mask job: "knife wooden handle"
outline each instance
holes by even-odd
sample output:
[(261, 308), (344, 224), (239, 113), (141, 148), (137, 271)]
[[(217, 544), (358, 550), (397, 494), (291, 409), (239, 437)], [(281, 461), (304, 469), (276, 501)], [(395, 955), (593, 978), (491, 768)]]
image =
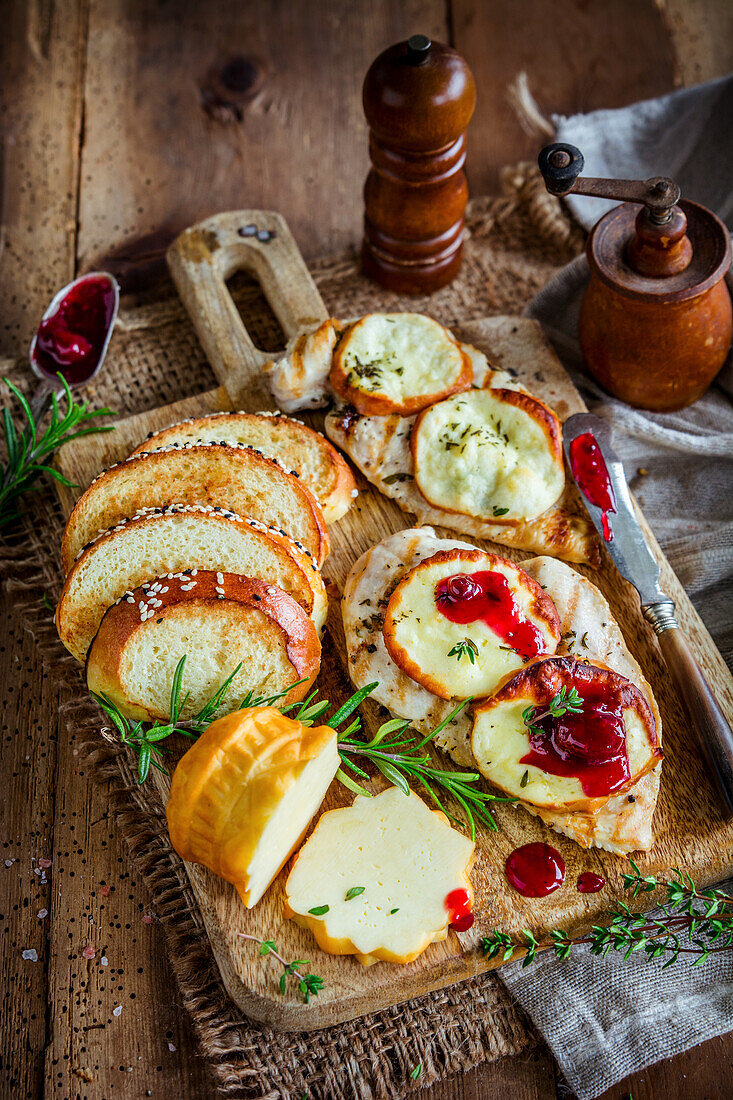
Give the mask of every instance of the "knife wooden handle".
[(658, 641), (668, 668), (689, 715), (692, 725), (696, 728), (701, 747), (707, 759), (711, 774), (715, 775), (729, 813), (733, 815), (733, 731), (720, 708), (706, 679), (695, 658), (684, 634), (677, 626), (662, 630), (658, 635)]

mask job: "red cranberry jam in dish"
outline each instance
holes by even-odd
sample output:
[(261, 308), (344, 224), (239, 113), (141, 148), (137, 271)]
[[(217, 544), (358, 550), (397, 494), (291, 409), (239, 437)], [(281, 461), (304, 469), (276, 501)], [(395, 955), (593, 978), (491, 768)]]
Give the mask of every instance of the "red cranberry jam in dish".
[(527, 660), (555, 653), (560, 637), (559, 616), (553, 603), (538, 584), (515, 563), (481, 550), (460, 547), (434, 553), (404, 575), (389, 599), (383, 629), (384, 640), (391, 658), (408, 676), (442, 699), (484, 697), (494, 692), (502, 681), (523, 667)]
[(48, 314), (41, 323), (31, 351), (34, 363), (45, 374), (53, 376), (60, 372), (71, 385), (88, 381), (97, 369), (106, 347), (117, 308), (117, 295), (115, 283), (108, 275), (91, 275), (77, 280), (55, 300)]
[(501, 687), (493, 697), (475, 706), (472, 745), (479, 769), (497, 787), (527, 803), (546, 809), (592, 813), (601, 808), (611, 796), (627, 791), (663, 759), (652, 710), (642, 693), (627, 679), (607, 669), (585, 664), (572, 657), (553, 657), (531, 663)]

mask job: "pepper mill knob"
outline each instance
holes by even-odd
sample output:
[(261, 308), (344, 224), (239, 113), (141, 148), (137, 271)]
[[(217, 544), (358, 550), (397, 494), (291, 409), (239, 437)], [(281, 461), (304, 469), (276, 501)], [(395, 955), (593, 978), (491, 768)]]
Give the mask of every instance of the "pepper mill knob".
[(389, 289), (406, 294), (428, 294), (451, 281), (459, 271), (462, 257), (464, 216), (468, 193), (465, 171), (465, 130), (474, 111), (476, 94), (474, 78), (465, 61), (456, 51), (423, 35), (417, 35), (390, 47), (377, 57), (367, 73), (363, 88), (363, 105), (370, 132), (370, 155), (372, 167), (365, 184), (365, 222), (362, 255), (364, 273)]

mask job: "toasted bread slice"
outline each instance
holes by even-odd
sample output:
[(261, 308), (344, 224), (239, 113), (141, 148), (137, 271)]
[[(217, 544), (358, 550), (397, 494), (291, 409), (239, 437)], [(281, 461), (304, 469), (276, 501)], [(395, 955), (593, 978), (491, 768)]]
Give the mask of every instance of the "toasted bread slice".
[(121, 596), (153, 578), (201, 569), (238, 573), (262, 579), (288, 592), (305, 610), (320, 631), (326, 620), (327, 602), (323, 581), (313, 559), (278, 530), (212, 506), (174, 506), (168, 509), (151, 510), (118, 524), (85, 548), (67, 577), (56, 612), (56, 624), (62, 642), (78, 660), (83, 661), (105, 613)]
[(358, 797), (350, 807), (329, 810), (321, 816), (312, 834), (298, 854), (286, 883), (285, 915), (311, 931), (321, 949), (334, 955), (353, 954), (365, 966), (381, 960), (397, 963), (410, 963), (431, 944), (446, 939), (450, 918), (445, 898), (460, 889), (471, 903), (474, 896), (468, 873), (473, 859), (473, 842), (451, 827), (444, 813), (431, 809), (414, 793), (405, 794), (394, 786), (373, 797)]
[(419, 313), (375, 314), (368, 315), (345, 329), (334, 351), (330, 379), (332, 387), (344, 401), (365, 415), (384, 415), (396, 412), (406, 416), (415, 413), (451, 394), (470, 388), (473, 374), (471, 360), (451, 333), (436, 321)]
[(326, 522), (331, 523), (342, 517), (358, 494), (351, 470), (341, 455), (323, 435), (288, 417), (270, 413), (222, 412), (199, 418), (193, 418), (151, 434), (132, 453), (137, 454), (161, 450), (169, 446), (203, 442), (252, 446), (268, 456), (279, 460), (290, 469), (294, 470), (319, 502)]
[(261, 580), (230, 573), (198, 570), (195, 576), (184, 574), (147, 582), (128, 593), (107, 610), (87, 655), (86, 672), (89, 690), (109, 697), (128, 718), (147, 721), (170, 720), (170, 692), (176, 668), (182, 656), (186, 656), (180, 697), (188, 697), (179, 717), (185, 719), (198, 712), (240, 665), (218, 711), (219, 715), (235, 710), (249, 691), (264, 699), (303, 681), (282, 699), (282, 705), (302, 699), (319, 671), (321, 646), (317, 630), (303, 608), (286, 592)]
[[(490, 698), (475, 706), (471, 747), (479, 769), (494, 786), (530, 805), (549, 811), (595, 813), (613, 796), (627, 792), (662, 760), (653, 712), (644, 696), (629, 680), (609, 670), (581, 662), (573, 657), (554, 657), (533, 662), (510, 679)], [(579, 714), (567, 712), (554, 719), (546, 713), (551, 702), (574, 689), (580, 697)]]
[(453, 396), (425, 410), (417, 418), (410, 434), (416, 485), (429, 504), (434, 507), (500, 524), (514, 525), (539, 516), (556, 503), (564, 490), (565, 478), (562, 448), (562, 433), (559, 419), (544, 403), (524, 392), (500, 388), (479, 390)]
[(67, 573), (81, 549), (103, 531), (147, 508), (167, 507), (176, 504), (218, 506), (278, 528), (311, 553), (320, 566), (327, 555), (329, 547), (327, 529), (318, 503), (296, 474), (287, 471), (275, 460), (252, 448), (209, 443), (169, 447), (160, 451), (135, 455), (101, 473), (77, 502), (66, 525), (62, 542), (62, 564)]
[(383, 632), (387, 649), (396, 664), (414, 680), (442, 699), (489, 696), (505, 678), (520, 669), (528, 659), (555, 652), (560, 636), (558, 615), (553, 603), (536, 582), (514, 563), (485, 551), (456, 548), (438, 551), (407, 572), (391, 594), (386, 610)]
[(320, 407), (328, 403), (329, 397), (328, 380), (333, 350), (343, 326), (336, 319), (330, 318), (313, 329), (307, 329), (297, 335), (288, 342), (283, 356), (264, 365), (263, 369), (277, 406), (286, 412)]
[(465, 515), (436, 508), (429, 504), (415, 483), (414, 461), (410, 446), (413, 418), (397, 416), (360, 416), (354, 409), (342, 408), (326, 415), (326, 435), (340, 447), (378, 490), (395, 501), (402, 510), (416, 517), (419, 524), (433, 524), (511, 547), (556, 555), (565, 559), (598, 566), (600, 562), (599, 544), (592, 524), (587, 517), (574, 510), (578, 505), (568, 484), (560, 500), (539, 517), (509, 525), (482, 517)]

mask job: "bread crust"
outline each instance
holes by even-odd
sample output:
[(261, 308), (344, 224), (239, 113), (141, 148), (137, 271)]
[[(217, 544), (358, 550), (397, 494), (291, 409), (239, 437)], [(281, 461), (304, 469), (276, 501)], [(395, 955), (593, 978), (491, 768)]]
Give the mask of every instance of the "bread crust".
[(345, 403), (354, 407), (360, 414), (377, 416), (393, 414), (411, 415), (455, 393), (470, 389), (473, 376), (473, 369), (470, 358), (450, 331), (441, 325), (444, 335), (454, 344), (462, 359), (461, 371), (453, 383), (438, 389), (432, 393), (410, 397), (398, 402), (383, 394), (371, 394), (351, 385), (349, 381), (349, 371), (344, 364), (344, 355), (348, 348), (349, 338), (358, 328), (377, 314), (368, 314), (344, 328), (334, 349), (329, 380), (335, 392)]
[(528, 611), (534, 621), (538, 620), (545, 625), (556, 645), (560, 639), (560, 620), (552, 599), (545, 593), (535, 580), (523, 571), (519, 565), (487, 551), (457, 548), (450, 550), (441, 550), (426, 558), (406, 573), (392, 591), (387, 605), (382, 632), (389, 655), (402, 671), (433, 694), (443, 699), (451, 699), (451, 692), (446, 690), (442, 683), (423, 669), (411, 657), (408, 651), (397, 642), (395, 615), (402, 593), (416, 574), (437, 564), (448, 563), (455, 564), (458, 572), (462, 563), (481, 563), (489, 570), (495, 569), (498, 564), (520, 574), (519, 580), (532, 596)]
[[(223, 506), (267, 524), (272, 522), (265, 503), (244, 489), (237, 490), (237, 478), (244, 479), (252, 470), (262, 479), (288, 487), (299, 501), (305, 535), (299, 542), (322, 564), (330, 549), (327, 528), (319, 505), (312, 493), (296, 474), (286, 470), (274, 459), (253, 448), (210, 443), (136, 454), (102, 472), (77, 501), (66, 525), (62, 540), (62, 562), (65, 573), (69, 572), (82, 547), (103, 530), (147, 507), (168, 507), (176, 504)], [(200, 465), (199, 477), (182, 476), (176, 468), (176, 460), (181, 454)], [(144, 485), (135, 487), (135, 476), (141, 476)], [(297, 532), (288, 531), (289, 535), (297, 541)], [(227, 486), (216, 485), (217, 478)]]
[[(144, 441), (132, 451), (130, 457), (164, 448), (172, 443), (197, 442), (197, 431), (220, 433), (218, 441), (223, 444), (232, 443), (246, 446), (246, 440), (240, 441), (233, 437), (232, 428), (237, 434), (245, 435), (247, 426), (251, 424), (261, 431), (270, 425), (274, 428), (284, 429), (292, 439), (292, 450), (273, 440), (273, 453), (270, 457), (279, 458), (297, 471), (303, 484), (309, 488), (320, 504), (325, 521), (330, 524), (342, 517), (350, 507), (356, 495), (356, 483), (348, 463), (336, 448), (322, 435), (299, 421), (278, 413), (252, 413), (241, 411), (214, 413), (204, 417), (189, 419), (148, 435)], [(329, 471), (324, 482), (311, 478), (299, 468), (295, 450), (298, 444), (319, 449)], [(252, 446), (263, 445), (260, 441)]]
[(288, 561), (298, 577), (299, 603), (313, 619), (317, 626), (324, 622), (327, 611), (327, 598), (323, 581), (312, 555), (297, 546), (286, 533), (246, 517), (242, 517), (216, 506), (173, 506), (169, 508), (149, 509), (129, 519), (122, 520), (118, 525), (104, 532), (82, 549), (65, 582), (56, 611), (56, 625), (62, 642), (78, 660), (83, 661), (104, 612), (88, 636), (76, 620), (72, 594), (78, 574), (91, 555), (103, 550), (109, 542), (134, 525), (154, 525), (163, 517), (179, 515), (199, 515), (212, 518), (217, 522), (237, 524), (274, 544), (277, 554)]
[[(131, 703), (121, 679), (121, 666), (124, 650), (150, 622), (165, 619), (167, 612), (182, 605), (205, 606), (213, 611), (224, 608), (227, 602), (233, 602), (260, 612), (279, 628), (288, 658), (293, 668), (293, 681), (305, 680), (283, 698), (282, 705), (302, 700), (317, 676), (320, 666), (321, 644), (313, 622), (300, 605), (283, 590), (262, 580), (242, 575), (198, 569), (195, 574), (154, 580), (136, 588), (122, 597), (106, 612), (86, 656), (86, 677), (90, 691), (109, 696), (128, 717), (147, 721), (166, 720), (171, 716), (147, 705)], [(194, 653), (187, 655), (189, 662), (196, 662)]]
[[(491, 396), (523, 411), (539, 424), (547, 440), (549, 448), (556, 462), (563, 467), (562, 434), (561, 423), (557, 416), (544, 402), (521, 390), (498, 389), (490, 389)], [(419, 434), (421, 425), (431, 409), (424, 409), (416, 418), (410, 434), (410, 446), (415, 472), (415, 486), (428, 504), (449, 514), (469, 515), (479, 519), (484, 518), (488, 521), (499, 526), (515, 527), (532, 522), (532, 518), (508, 518), (493, 515), (483, 517), (477, 516), (476, 512), (450, 507), (446, 504), (431, 497), (429, 487), (421, 482), (418, 458)]]
[[(613, 793), (614, 798), (633, 789), (638, 782), (656, 768), (664, 758), (652, 709), (642, 692), (625, 677), (608, 668), (590, 664), (571, 656), (554, 656), (530, 662), (514, 676), (507, 680), (491, 698), (476, 704), (473, 709), (474, 731), (471, 744), (475, 744), (477, 718), (506, 703), (518, 699), (532, 698), (535, 706), (546, 707), (563, 687), (575, 685), (584, 698), (583, 684), (593, 681), (607, 687), (619, 702), (620, 710), (633, 709), (642, 722), (650, 751), (646, 765), (635, 773), (623, 787)], [(588, 797), (559, 805), (542, 804), (539, 808), (544, 812), (576, 812), (594, 814), (606, 804), (611, 796), (601, 797)], [(495, 777), (489, 777), (491, 783), (501, 790), (506, 790), (497, 783)], [(532, 808), (530, 798), (520, 798), (519, 805), (525, 802)], [(479, 770), (482, 764), (474, 752)], [(514, 796), (515, 791), (505, 791)]]

